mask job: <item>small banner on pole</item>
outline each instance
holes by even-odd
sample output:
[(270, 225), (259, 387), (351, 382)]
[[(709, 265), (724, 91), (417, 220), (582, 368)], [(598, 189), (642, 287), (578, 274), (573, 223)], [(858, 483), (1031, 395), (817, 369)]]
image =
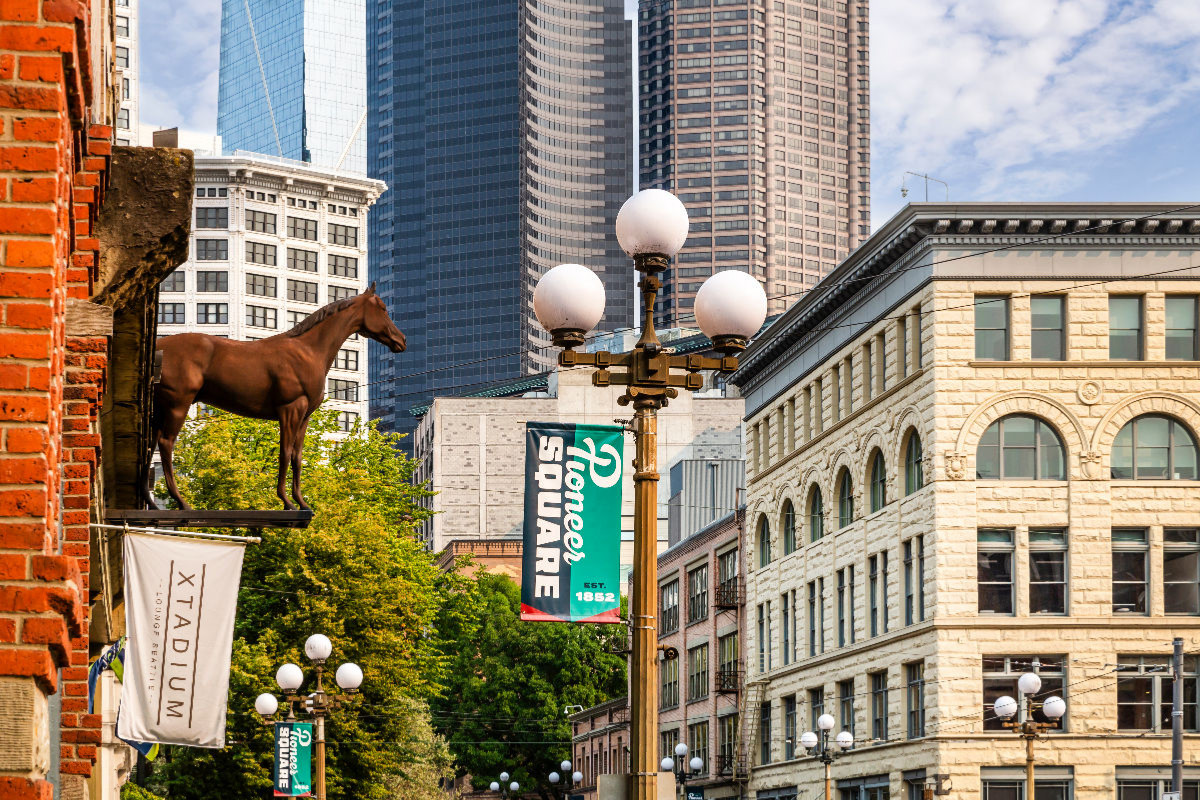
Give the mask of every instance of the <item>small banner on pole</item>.
[(124, 583), (127, 635), (125, 669), (117, 734), (121, 739), (223, 749), (233, 629), (244, 547), (241, 543), (130, 533), (124, 535)]
[(623, 453), (623, 428), (616, 426), (527, 422), (521, 618), (528, 621), (619, 623), (620, 559)]
[(275, 726), (275, 773), (274, 796), (279, 797), (312, 797), (311, 754), (313, 736), (313, 725), (309, 723), (277, 722)]

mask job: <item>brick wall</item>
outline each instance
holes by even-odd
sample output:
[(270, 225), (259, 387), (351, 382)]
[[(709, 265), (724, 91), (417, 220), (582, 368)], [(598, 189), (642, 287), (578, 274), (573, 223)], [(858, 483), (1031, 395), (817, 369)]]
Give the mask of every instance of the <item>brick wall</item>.
[(88, 643), (89, 508), (93, 503), (99, 444), (96, 417), (107, 364), (108, 339), (69, 337), (65, 325), (67, 302), (89, 299), (98, 274), (98, 242), (92, 235), (109, 160), (111, 128), (91, 123), (109, 115), (111, 72), (93, 70), (92, 63), (108, 63), (109, 44), (91, 41), (92, 31), (109, 31), (110, 8), (104, 0), (4, 0), (0, 5), (0, 693), (14, 719), (27, 719), (31, 730), (0, 735), (0, 796), (7, 798), (49, 798), (49, 719), (46, 695), (62, 691), (61, 769), (73, 796), (83, 796), (82, 776), (89, 775), (99, 739), (99, 717), (85, 714)]

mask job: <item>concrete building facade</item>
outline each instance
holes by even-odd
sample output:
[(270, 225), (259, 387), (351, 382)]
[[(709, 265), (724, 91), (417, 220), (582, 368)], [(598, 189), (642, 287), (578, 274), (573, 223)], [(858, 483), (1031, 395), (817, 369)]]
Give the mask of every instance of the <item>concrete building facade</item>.
[[(250, 154), (197, 157), (193, 223), (188, 259), (159, 286), (158, 327), (160, 337), (183, 332), (201, 332), (241, 340), (262, 339), (287, 330), (324, 305), (360, 293), (367, 288), (367, 244), (365, 238), (368, 209), (385, 189), (381, 182), (361, 177), (349, 178), (305, 163)], [(358, 419), (366, 420), (367, 357), (364, 337), (355, 335), (345, 342), (328, 374), (325, 406), (338, 411), (341, 430), (349, 430)]]
[(117, 69), (118, 90), (120, 99), (115, 124), (114, 140), (117, 145), (139, 145), (140, 129), (139, 94), (139, 31), (138, 8), (140, 0), (116, 0), (114, 18), (114, 56)]
[(664, 325), (691, 324), (695, 292), (712, 272), (731, 268), (748, 272), (764, 282), (772, 315), (791, 305), (870, 233), (869, 3), (865, 0), (798, 0), (794, 2), (686, 0), (642, 0), (639, 4), (640, 186), (674, 191), (688, 208), (692, 233), (670, 270), (656, 305), (656, 321)]
[[(1185, 639), (1184, 698), (1197, 697), (1200, 652), (1199, 340), (1200, 216), (1165, 204), (910, 204), (754, 342), (733, 379), (746, 396), (748, 429), (747, 644), (748, 681), (765, 691), (750, 744), (750, 796), (770, 800), (810, 795), (823, 769), (797, 742), (824, 711), (854, 735), (855, 745), (832, 765), (841, 800), (919, 798), (927, 780), (940, 792), (969, 800), (1021, 799), (1025, 744), (1002, 725), (990, 706), (1000, 695), (1018, 696), (1017, 677), (1037, 670), (1043, 682), (1035, 701), (1059, 694), (1068, 705), (1062, 728), (1036, 744), (1038, 799), (1158, 798), (1169, 785), (1171, 674), (1164, 668), (1174, 637)], [(1191, 699), (1184, 699), (1185, 756), (1200, 746), (1200, 720)], [(1189, 755), (1184, 797), (1195, 797), (1200, 772)]]

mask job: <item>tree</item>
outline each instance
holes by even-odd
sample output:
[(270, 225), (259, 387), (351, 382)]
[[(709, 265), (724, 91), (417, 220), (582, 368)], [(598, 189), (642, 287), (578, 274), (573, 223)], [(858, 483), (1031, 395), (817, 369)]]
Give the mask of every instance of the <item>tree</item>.
[[(417, 502), (428, 493), (412, 484), (413, 462), (399, 453), (395, 437), (382, 434), (372, 425), (358, 426), (346, 439), (334, 440), (335, 413), (321, 411), (312, 419), (305, 445), (304, 492), (316, 513), (308, 528), (253, 531), (263, 542), (246, 546), (232, 657), (227, 745), (222, 751), (173, 747), (156, 769), (152, 786), (171, 798), (262, 798), (272, 783), (273, 733), (259, 723), (252, 707), (256, 694), (277, 690), (273, 672), (287, 660), (306, 668), (305, 692), (316, 685), (302, 646), (310, 633), (325, 633), (335, 645), (329, 666), (354, 660), (366, 675), (358, 702), (328, 719), (328, 797), (363, 799), (427, 796), (451, 770), (445, 743), (432, 733), (426, 705), (444, 686), (448, 659), (434, 631), (445, 577), (413, 537), (413, 526), (429, 514)], [(219, 413), (189, 423), (176, 446), (175, 461), (181, 491), (198, 508), (278, 508), (274, 487), (278, 435), (276, 424)]]
[(536, 789), (546, 798), (545, 776), (571, 755), (571, 729), (563, 708), (569, 705), (590, 706), (626, 693), (625, 659), (616, 653), (625, 637), (624, 626), (523, 622), (519, 619), (520, 589), (507, 577), (481, 572), (473, 582), (460, 582), (443, 606), (439, 626), (451, 657), (447, 693), (432, 703), (436, 727), (449, 744), (461, 774), (470, 774), (476, 787), (484, 787), (505, 769), (526, 789)]

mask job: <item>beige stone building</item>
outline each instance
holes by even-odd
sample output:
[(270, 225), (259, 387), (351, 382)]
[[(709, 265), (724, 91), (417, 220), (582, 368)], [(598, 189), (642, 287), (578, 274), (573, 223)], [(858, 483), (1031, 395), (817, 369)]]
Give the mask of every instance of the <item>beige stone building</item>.
[(1037, 743), (1038, 800), (1157, 800), (1170, 785), (1171, 640), (1184, 638), (1185, 798), (1195, 798), (1200, 775), (1197, 707), (1200, 643), (1200, 501), (1196, 444), (1200, 433), (1200, 214), (1164, 204), (910, 204), (755, 341), (733, 379), (746, 397), (748, 441), (746, 664), (748, 685), (762, 687), (762, 699), (744, 710), (756, 723), (746, 740), (751, 766), (747, 796), (767, 800), (821, 796), (822, 765), (798, 744), (825, 711), (856, 741), (831, 767), (841, 800), (919, 799), (926, 780), (955, 800), (1021, 800), (1025, 745), (990, 709), (997, 696), (1016, 695), (1019, 674), (1039, 670), (1045, 696), (1061, 695), (1068, 705), (1062, 728)]

